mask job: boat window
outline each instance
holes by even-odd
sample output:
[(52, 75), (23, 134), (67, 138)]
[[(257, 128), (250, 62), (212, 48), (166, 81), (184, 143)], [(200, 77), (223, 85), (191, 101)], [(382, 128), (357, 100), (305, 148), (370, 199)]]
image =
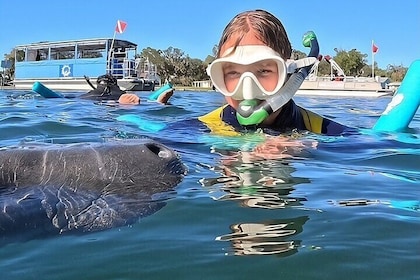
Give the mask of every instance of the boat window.
[(78, 53), (78, 58), (97, 58), (104, 57), (103, 53), (101, 51), (95, 50), (80, 50), (79, 48)]
[(51, 60), (73, 59), (75, 58), (75, 46), (65, 46), (61, 47), (51, 47)]
[(21, 49), (17, 49), (16, 52), (15, 58), (17, 62), (23, 62), (25, 59), (25, 50)]
[(27, 49), (27, 53), (26, 51), (27, 56), (26, 61), (36, 61), (38, 59), (39, 61), (39, 54), (38, 50), (34, 49)]
[(89, 44), (79, 43), (77, 47), (78, 49), (78, 58), (94, 58), (107, 57), (106, 52), (106, 47), (105, 42), (103, 43)]
[(29, 49), (27, 50), (28, 58), (27, 56), (27, 61), (38, 61), (47, 60), (48, 58), (48, 48), (43, 48), (45, 49)]
[[(48, 48), (41, 49), (37, 48), (27, 48), (26, 51), (26, 61), (36, 61), (47, 60), (48, 58)], [(21, 52), (22, 56), (20, 55), (17, 56), (18, 61), (24, 61), (25, 59), (25, 54), (24, 50), (18, 50)]]

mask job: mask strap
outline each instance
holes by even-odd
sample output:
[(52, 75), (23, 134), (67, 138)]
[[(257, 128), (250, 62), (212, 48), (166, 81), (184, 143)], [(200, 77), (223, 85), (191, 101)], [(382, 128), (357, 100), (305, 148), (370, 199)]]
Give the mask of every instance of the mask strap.
[(306, 57), (301, 59), (295, 60), (287, 60), (286, 63), (288, 73), (293, 73), (298, 69), (308, 66), (312, 66), (317, 60), (317, 58), (315, 57)]

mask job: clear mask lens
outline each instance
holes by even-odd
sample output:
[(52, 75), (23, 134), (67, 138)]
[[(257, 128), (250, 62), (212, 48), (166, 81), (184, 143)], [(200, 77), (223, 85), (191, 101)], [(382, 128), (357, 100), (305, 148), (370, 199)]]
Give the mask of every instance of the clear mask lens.
[[(259, 99), (263, 100), (276, 93), (283, 84), (278, 82), (275, 88), (271, 90), (267, 90), (261, 83), (254, 73), (250, 72), (244, 72), (240, 77), (234, 90), (229, 93), (228, 89), (225, 95), (237, 100), (244, 100)], [(274, 78), (277, 79), (277, 77)]]

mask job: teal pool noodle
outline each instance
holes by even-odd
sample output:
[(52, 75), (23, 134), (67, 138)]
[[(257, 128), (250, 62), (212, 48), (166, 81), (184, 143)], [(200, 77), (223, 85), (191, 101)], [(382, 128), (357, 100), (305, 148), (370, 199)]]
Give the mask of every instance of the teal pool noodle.
[(415, 212), (419, 212), (420, 210), (420, 201), (416, 201), (412, 200), (414, 201), (390, 201), (390, 203), (391, 207), (392, 207), (400, 209), (413, 211)]
[(166, 84), (157, 90), (148, 97), (149, 100), (153, 100), (156, 101), (161, 94), (165, 92), (167, 92), (173, 90), (173, 87), (171, 83), (168, 83)]
[(117, 117), (117, 121), (122, 121), (131, 123), (136, 125), (142, 130), (150, 132), (158, 132), (166, 128), (166, 125), (161, 122), (158, 122), (144, 119), (136, 115), (132, 114), (127, 114)]
[(391, 101), (372, 129), (376, 131), (393, 132), (403, 132), (407, 129), (409, 124), (416, 113), (420, 104), (420, 60), (415, 60), (410, 66), (402, 82)]
[(45, 86), (40, 82), (36, 82), (33, 84), (32, 91), (33, 91), (37, 93), (46, 98), (64, 98), (64, 95), (61, 94), (53, 91)]

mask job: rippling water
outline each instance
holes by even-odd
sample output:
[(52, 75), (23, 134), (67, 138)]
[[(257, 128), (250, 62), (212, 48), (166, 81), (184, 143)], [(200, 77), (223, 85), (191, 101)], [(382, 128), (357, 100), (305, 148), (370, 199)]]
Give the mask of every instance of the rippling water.
[[(420, 213), (418, 200), (420, 196), (420, 114), (415, 115), (410, 133), (386, 134), (369, 131), (391, 98), (359, 98), (295, 97), (297, 103), (350, 126), (362, 128), (362, 134), (346, 137), (327, 137), (308, 134), (294, 134), (265, 142), (266, 152), (252, 149), (261, 144), (262, 136), (256, 133), (241, 137), (214, 137), (189, 121), (221, 105), (224, 101), (217, 93), (176, 92), (171, 107), (145, 101), (147, 93), (140, 93), (143, 103), (139, 106), (120, 106), (75, 99), (43, 99), (28, 92), (16, 91), (0, 91), (0, 146), (4, 147), (32, 141), (52, 143), (101, 142), (109, 139), (151, 137), (175, 149), (189, 169), (188, 174), (162, 209), (130, 226), (82, 235), (67, 235), (6, 243), (0, 247), (0, 263), (1, 279), (285, 279), (420, 279), (419, 253), (420, 247)], [(134, 114), (148, 121), (164, 123), (168, 128), (157, 133), (141, 129), (135, 124), (116, 120), (120, 115)]]

